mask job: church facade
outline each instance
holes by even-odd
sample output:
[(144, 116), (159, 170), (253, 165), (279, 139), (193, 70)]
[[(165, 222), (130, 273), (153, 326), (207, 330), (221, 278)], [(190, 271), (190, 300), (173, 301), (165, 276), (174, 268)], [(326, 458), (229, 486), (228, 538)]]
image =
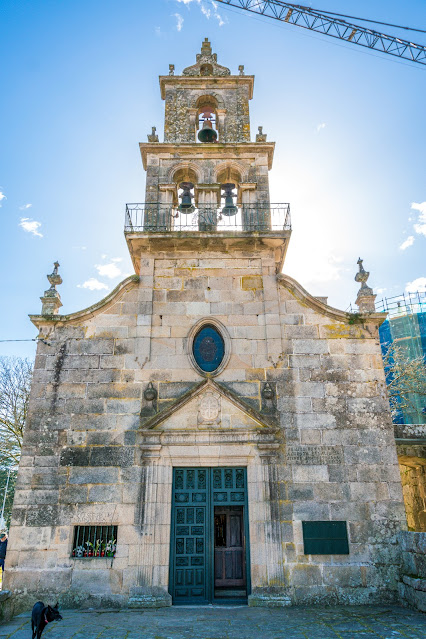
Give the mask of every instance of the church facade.
[(96, 305), (68, 315), (58, 314), (61, 303), (56, 287), (61, 281), (57, 262), (44, 296), (42, 314), (30, 316), (39, 333), (30, 407), (16, 489), (5, 578), (7, 587), (23, 602), (56, 595), (63, 605), (152, 606), (238, 602), (252, 605), (279, 606), (304, 603), (368, 603), (394, 600), (398, 577), (397, 532), (406, 526), (401, 484), (392, 424), (387, 401), (377, 329), (385, 317), (375, 313), (363, 276), (357, 315), (327, 306), (326, 299), (313, 297), (282, 270), (291, 233), (289, 205), (269, 202), (268, 173), (273, 164), (274, 145), (261, 130), (251, 142), (249, 108), (255, 80), (240, 67), (237, 75), (218, 63), (206, 39), (194, 64), (175, 76), (174, 65), (160, 80), (161, 97), (165, 100), (165, 141), (160, 143), (155, 128), (140, 148), (146, 176), (145, 204), (126, 206), (125, 236), (136, 272)]

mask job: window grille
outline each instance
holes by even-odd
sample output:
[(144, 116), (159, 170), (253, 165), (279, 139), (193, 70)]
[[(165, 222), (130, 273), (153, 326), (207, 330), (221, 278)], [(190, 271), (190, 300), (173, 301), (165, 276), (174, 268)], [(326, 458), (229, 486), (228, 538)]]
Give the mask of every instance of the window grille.
[(115, 556), (117, 540), (117, 526), (101, 526), (92, 525), (88, 526), (74, 526), (74, 539), (72, 551), (72, 557), (79, 558), (90, 558), (113, 557)]
[(302, 521), (304, 545), (304, 554), (324, 555), (325, 554), (349, 554), (348, 538), (346, 521)]

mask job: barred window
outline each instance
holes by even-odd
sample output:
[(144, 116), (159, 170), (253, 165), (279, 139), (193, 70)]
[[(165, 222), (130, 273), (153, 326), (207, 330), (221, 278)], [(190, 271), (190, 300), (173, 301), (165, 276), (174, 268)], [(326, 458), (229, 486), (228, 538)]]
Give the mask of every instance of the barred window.
[(117, 540), (117, 526), (101, 526), (92, 525), (88, 526), (74, 526), (74, 539), (72, 551), (72, 557), (77, 558), (90, 558), (113, 557), (115, 556)]

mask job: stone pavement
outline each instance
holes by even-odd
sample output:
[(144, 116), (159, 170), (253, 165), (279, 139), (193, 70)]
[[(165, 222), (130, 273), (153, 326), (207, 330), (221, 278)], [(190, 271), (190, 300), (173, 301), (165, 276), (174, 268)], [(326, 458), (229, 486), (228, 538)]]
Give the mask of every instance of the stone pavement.
[[(41, 639), (337, 639), (393, 639), (404, 638), (426, 639), (426, 615), (397, 606), (321, 607), (295, 607), (275, 609), (222, 606), (192, 607), (188, 606), (139, 611), (87, 611), (66, 610), (62, 612), (64, 619), (46, 627)], [(30, 639), (30, 613), (25, 613), (0, 626), (0, 639)]]

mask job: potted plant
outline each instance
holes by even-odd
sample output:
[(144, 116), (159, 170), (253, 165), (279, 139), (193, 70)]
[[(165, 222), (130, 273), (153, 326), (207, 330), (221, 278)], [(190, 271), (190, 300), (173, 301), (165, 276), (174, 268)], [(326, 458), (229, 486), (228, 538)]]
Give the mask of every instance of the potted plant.
[(83, 545), (80, 545), (73, 549), (73, 556), (80, 558), (84, 556), (85, 550)]
[(93, 555), (93, 544), (91, 542), (87, 541), (86, 540), (87, 550), (87, 555), (88, 557), (92, 557)]
[(93, 556), (98, 557), (100, 556), (100, 552), (101, 540), (99, 539), (97, 539), (94, 546), (94, 551)]
[(114, 557), (115, 552), (116, 548), (116, 540), (114, 539), (112, 539), (108, 541), (106, 545), (106, 555), (109, 557)]

